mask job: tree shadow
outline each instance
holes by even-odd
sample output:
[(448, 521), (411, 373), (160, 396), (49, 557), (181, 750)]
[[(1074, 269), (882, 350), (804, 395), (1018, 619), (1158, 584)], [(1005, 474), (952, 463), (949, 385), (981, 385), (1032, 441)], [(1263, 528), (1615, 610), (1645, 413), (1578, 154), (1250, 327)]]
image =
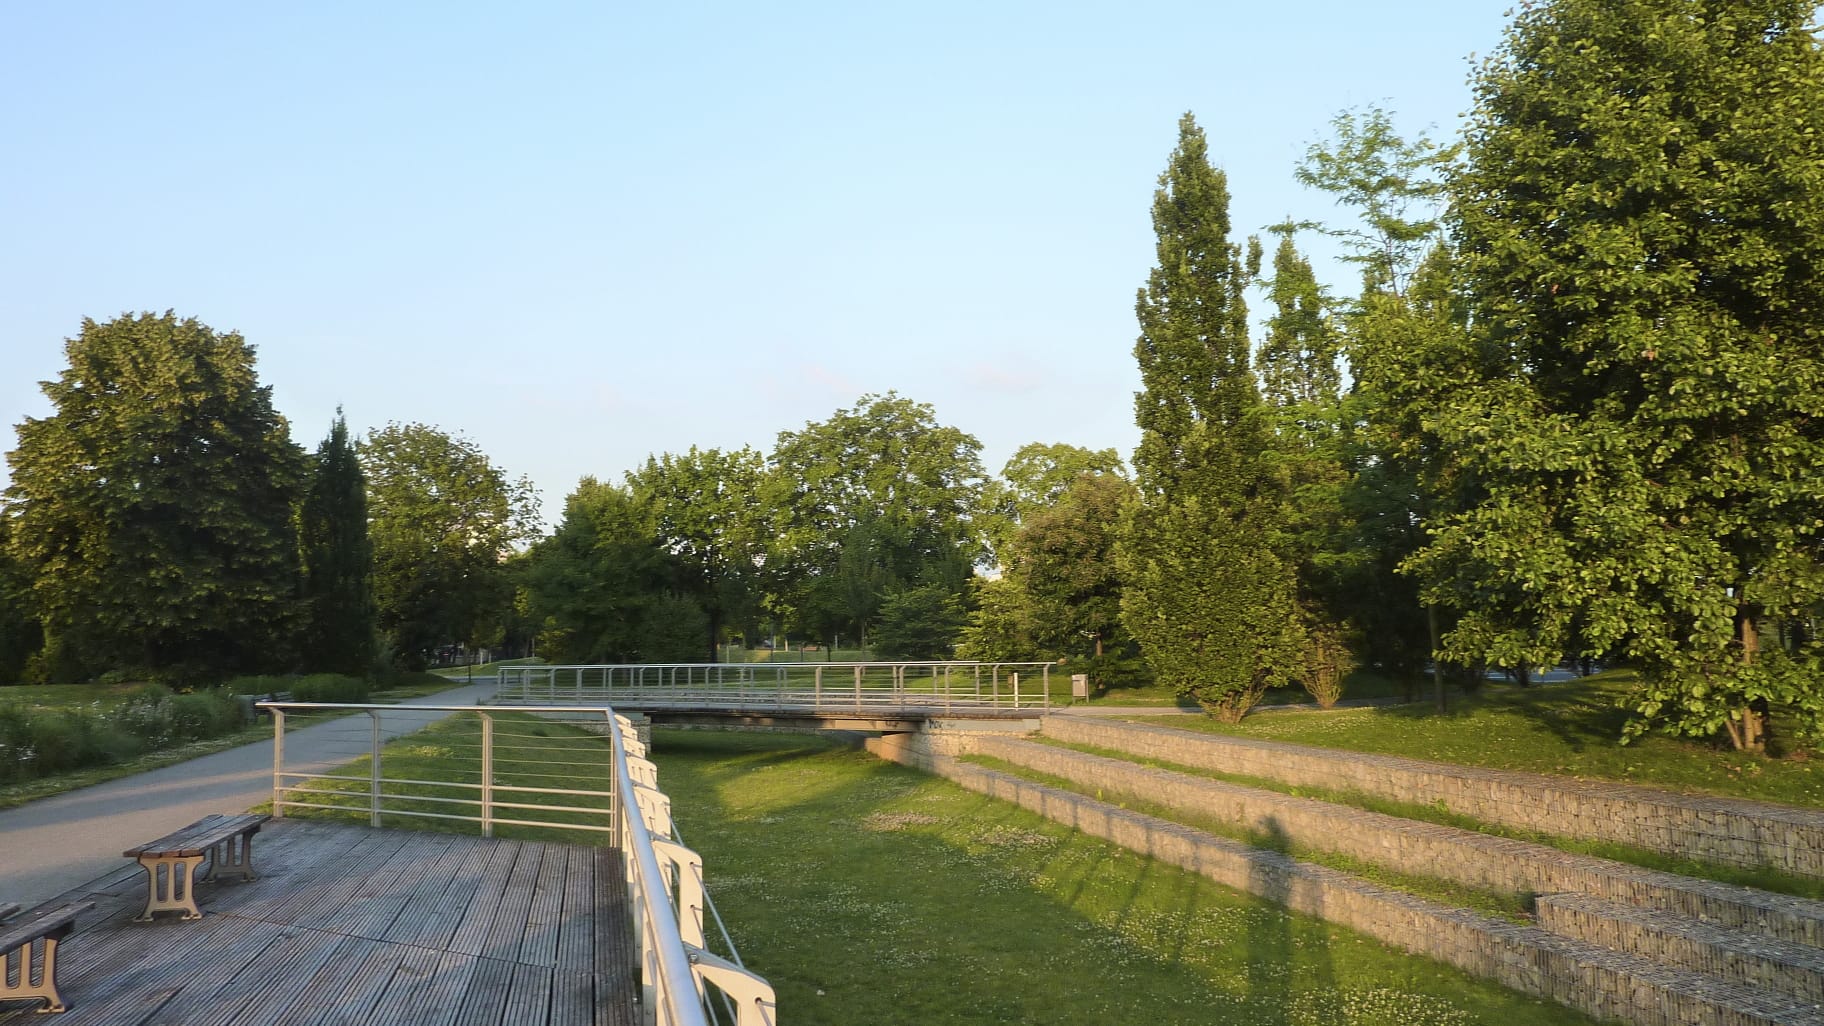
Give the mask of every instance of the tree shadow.
[(1250, 955), (1246, 981), (1249, 1000), (1262, 1018), (1255, 1021), (1281, 1026), (1289, 1023), (1295, 993), (1304, 989), (1327, 993), (1334, 989), (1334, 976), (1327, 931), (1315, 922), (1302, 938), (1294, 935), (1295, 923), (1292, 912), (1296, 900), (1298, 913), (1321, 919), (1323, 914), (1322, 900), (1315, 892), (1294, 893), (1299, 884), (1289, 836), (1276, 817), (1269, 816), (1249, 840), (1265, 853), (1255, 859), (1250, 870), (1250, 889), (1273, 907), (1260, 907), (1249, 922), (1246, 941)]

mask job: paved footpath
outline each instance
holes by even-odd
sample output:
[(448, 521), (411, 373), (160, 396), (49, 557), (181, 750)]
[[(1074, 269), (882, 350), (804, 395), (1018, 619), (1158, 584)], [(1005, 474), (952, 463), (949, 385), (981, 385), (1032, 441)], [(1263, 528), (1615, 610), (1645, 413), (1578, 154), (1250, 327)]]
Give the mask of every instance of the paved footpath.
[[(273, 742), (266, 740), (159, 769), (35, 801), (0, 813), (0, 903), (15, 902), (30, 907), (123, 866), (122, 850), (157, 838), (211, 813), (236, 813), (270, 800), (272, 793)], [(286, 769), (309, 773), (349, 761), (345, 723), (334, 721), (286, 733)], [(405, 702), (401, 705), (467, 705), (493, 693), (496, 679), (489, 677), (470, 685)], [(390, 712), (383, 720), (388, 736), (417, 729), (447, 714), (428, 712), (407, 717)]]

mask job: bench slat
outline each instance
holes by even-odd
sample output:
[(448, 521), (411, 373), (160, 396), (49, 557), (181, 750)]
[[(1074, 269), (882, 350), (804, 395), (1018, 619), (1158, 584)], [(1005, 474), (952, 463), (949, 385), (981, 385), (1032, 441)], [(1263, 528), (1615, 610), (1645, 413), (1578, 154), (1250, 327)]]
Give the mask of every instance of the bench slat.
[(0, 929), (0, 952), (9, 952), (71, 923), (82, 913), (94, 908), (94, 902), (77, 902), (55, 909), (43, 915), (35, 916)]
[(240, 834), (256, 831), (269, 817), (255, 814), (244, 814), (233, 816), (213, 815), (158, 839), (126, 850), (123, 856), (136, 858), (142, 855), (173, 856), (190, 856), (206, 854), (211, 847)]

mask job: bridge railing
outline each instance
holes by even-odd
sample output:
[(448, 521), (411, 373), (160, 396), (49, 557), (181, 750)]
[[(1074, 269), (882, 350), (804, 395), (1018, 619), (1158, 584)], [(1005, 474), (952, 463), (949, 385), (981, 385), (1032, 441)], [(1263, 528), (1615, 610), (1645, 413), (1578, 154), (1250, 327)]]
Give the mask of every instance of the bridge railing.
[(517, 665), (500, 667), (496, 701), (519, 703), (573, 703), (635, 709), (664, 705), (735, 709), (776, 708), (863, 712), (887, 708), (956, 709), (1045, 709), (1049, 704), (1051, 662), (998, 663), (966, 661)]
[[(374, 827), (400, 817), (476, 823), (485, 837), (502, 825), (589, 831), (620, 850), (627, 878), (641, 982), (643, 1026), (776, 1026), (776, 998), (768, 981), (746, 969), (725, 929), (720, 934), (726, 957), (709, 950), (704, 914), (715, 915), (705, 884), (702, 857), (682, 843), (672, 819), (671, 801), (658, 787), (657, 770), (631, 721), (606, 707), (582, 708), (574, 705), (513, 707), (265, 702), (274, 722), (273, 816), (303, 811), (362, 816)], [(309, 720), (328, 733), (329, 756), (287, 763), (286, 728)], [(580, 776), (601, 786), (569, 787)]]

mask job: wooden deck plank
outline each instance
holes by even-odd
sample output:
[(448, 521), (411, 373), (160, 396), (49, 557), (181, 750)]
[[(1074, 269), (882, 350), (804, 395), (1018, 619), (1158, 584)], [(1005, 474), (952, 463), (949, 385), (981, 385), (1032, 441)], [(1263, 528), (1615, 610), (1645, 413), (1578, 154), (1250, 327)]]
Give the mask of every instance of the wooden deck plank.
[(485, 957), (514, 961), (518, 959), (521, 942), (530, 913), (537, 881), (546, 846), (536, 842), (524, 842), (521, 846), (506, 889), (502, 895), (494, 919), (490, 924), (481, 950), (477, 953)]
[(399, 914), (385, 932), (382, 939), (436, 948), (453, 933), (461, 917), (451, 917), (450, 910), (466, 908), (480, 882), (481, 866), (487, 857), (488, 843), (479, 838), (455, 837), (454, 841), (428, 871)]
[(279, 1022), (279, 1026), (354, 1026), (374, 1021), (371, 1013), (405, 959), (414, 949), (361, 938), (350, 938), (351, 942), (360, 939), (372, 945), (357, 957), (350, 951), (351, 967), (333, 977), (327, 977), (321, 972), (306, 993)]
[(513, 865), (522, 854), (521, 847), (514, 845), (501, 845), (492, 850), (488, 861), (483, 868), (483, 877), (475, 895), (448, 944), (448, 950), (479, 956), (485, 948), (488, 934), (510, 882)]
[[(54, 1026), (435, 1026), (583, 1026), (595, 1023), (635, 1026), (632, 966), (613, 963), (614, 952), (626, 951), (629, 927), (619, 860), (613, 851), (584, 846), (377, 830), (350, 824), (290, 819), (268, 823), (256, 849), (257, 880), (199, 887), (204, 920), (130, 923), (144, 901), (143, 871), (131, 863), (60, 897), (98, 901), (60, 952), (60, 982), (72, 1006)], [(47, 1023), (23, 1002), (0, 1008), (0, 1026)]]
[(551, 976), (548, 1026), (594, 1026), (594, 980), (587, 972), (574, 972), (558, 969)]
[(592, 972), (594, 960), (594, 933), (598, 909), (595, 894), (595, 859), (593, 849), (577, 846), (566, 851), (566, 869), (557, 948), (557, 965), (561, 970), (574, 973)]
[(277, 1015), (307, 986), (316, 972), (334, 957), (344, 938), (310, 931), (298, 931), (269, 948), (196, 1009), (183, 1026), (245, 1026), (261, 1020), (254, 1017), (265, 1007)]
[(418, 995), (414, 1003), (399, 1021), (397, 1026), (451, 1026), (461, 1005), (477, 962), (476, 957), (450, 952), (442, 952), (439, 956), (431, 978)]
[[(503, 960), (487, 958), (478, 958), (460, 1006), (451, 1026), (503, 1026), (503, 1016), (510, 989), (512, 964)], [(516, 1023), (508, 1023), (504, 1026), (521, 1026)]]
[(438, 967), (440, 953), (427, 949), (402, 945), (389, 945), (398, 955), (396, 968), (386, 981), (363, 1022), (380, 1022), (397, 1023), (406, 1020), (417, 1005), (421, 1002), (434, 980)]
[(507, 1026), (531, 1022), (549, 1023), (554, 972), (550, 967), (521, 963), (513, 966), (508, 998), (502, 1022)]
[(350, 905), (353, 915), (342, 932), (382, 940), (394, 921), (406, 908), (430, 872), (438, 865), (454, 839), (452, 835), (426, 834), (426, 842), (403, 849), (398, 857), (401, 864), (398, 873), (379, 887), (357, 891)]
[(554, 846), (547, 849), (534, 884), (531, 904), (520, 941), (518, 960), (526, 964), (553, 967), (557, 964), (566, 875), (569, 863), (569, 846)]

